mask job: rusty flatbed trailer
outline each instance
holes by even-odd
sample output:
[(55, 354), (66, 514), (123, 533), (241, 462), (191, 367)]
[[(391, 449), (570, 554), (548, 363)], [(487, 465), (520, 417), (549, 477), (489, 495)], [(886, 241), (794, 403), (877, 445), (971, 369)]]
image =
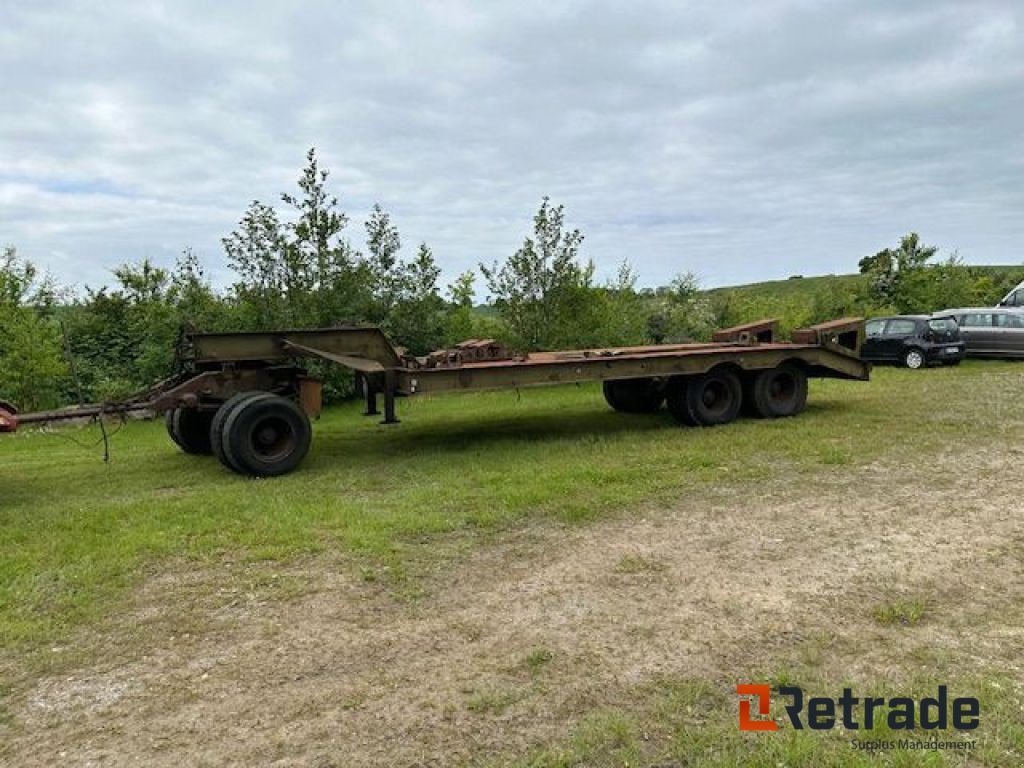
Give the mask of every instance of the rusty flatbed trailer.
[[(319, 359), (354, 370), (365, 400), (367, 415), (378, 414), (378, 395), (384, 399), (384, 423), (397, 423), (396, 398), (423, 393), (524, 387), (601, 380), (607, 403), (616, 410), (634, 413), (653, 412), (665, 405), (681, 424), (713, 427), (733, 420), (742, 412), (765, 418), (792, 416), (804, 410), (808, 377), (868, 380), (871, 367), (857, 356), (864, 336), (861, 318), (846, 318), (793, 332), (794, 341), (776, 342), (777, 321), (767, 320), (717, 331), (711, 343), (681, 344), (509, 354), (494, 340), (472, 340), (425, 357), (412, 357), (395, 348), (378, 327), (350, 327), (227, 333), (187, 333), (177, 355), (181, 373), (117, 407), (118, 411), (145, 407), (165, 414), (170, 437), (187, 453), (214, 453), (227, 468), (244, 475), (269, 476), (290, 472), (304, 459), (311, 442), (310, 418), (320, 411), (320, 383), (297, 364), (304, 358)], [(21, 424), (44, 420), (29, 414), (20, 416)]]

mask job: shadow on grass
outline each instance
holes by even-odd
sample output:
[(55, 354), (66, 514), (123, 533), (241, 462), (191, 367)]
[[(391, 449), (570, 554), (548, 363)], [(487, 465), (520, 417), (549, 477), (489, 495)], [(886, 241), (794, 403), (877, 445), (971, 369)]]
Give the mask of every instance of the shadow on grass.
[[(330, 458), (344, 456), (350, 459), (365, 459), (377, 456), (428, 450), (456, 453), (479, 448), (514, 443), (609, 438), (647, 432), (681, 428), (665, 410), (656, 414), (636, 415), (607, 412), (553, 412), (545, 410), (509, 417), (489, 418), (474, 414), (416, 424), (411, 419), (398, 425), (375, 425), (376, 429), (345, 434), (344, 427), (326, 429), (316, 437), (320, 457)], [(358, 445), (358, 457), (353, 454), (353, 444)]]
[[(513, 444), (614, 439), (649, 433), (673, 432), (695, 436), (730, 429), (741, 424), (758, 425), (772, 422), (755, 418), (743, 418), (735, 424), (712, 429), (681, 426), (665, 408), (654, 414), (623, 414), (598, 407), (593, 409), (576, 409), (564, 410), (540, 409), (509, 416), (505, 414), (492, 418), (476, 413), (446, 417), (443, 422), (434, 417), (417, 424), (414, 414), (398, 425), (381, 425), (371, 422), (371, 429), (360, 426), (357, 431), (346, 433), (347, 424), (330, 425), (315, 437), (317, 449), (314, 461), (318, 468), (325, 462), (344, 459), (349, 465), (374, 465), (383, 458), (426, 452), (458, 454), (468, 451)], [(840, 400), (808, 404), (807, 411), (797, 420), (840, 414), (855, 410), (855, 406)], [(369, 421), (380, 417), (364, 417)]]

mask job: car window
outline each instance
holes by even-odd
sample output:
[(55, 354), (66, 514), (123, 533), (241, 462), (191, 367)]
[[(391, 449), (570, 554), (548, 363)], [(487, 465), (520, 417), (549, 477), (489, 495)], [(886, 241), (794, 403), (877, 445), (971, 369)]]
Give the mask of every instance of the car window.
[(1008, 328), (1024, 328), (1024, 316), (1013, 313), (999, 313), (995, 315), (995, 323), (997, 327)]
[(894, 319), (887, 322), (885, 334), (891, 336), (910, 335), (916, 332), (916, 322), (911, 319)]
[(943, 333), (949, 331), (953, 331), (957, 330), (957, 325), (954, 319), (950, 317), (945, 318), (933, 318), (928, 321), (929, 328), (938, 333)]
[(1006, 297), (1002, 303), (1008, 306), (1020, 306), (1024, 301), (1024, 290), (1019, 289), (1012, 292)]
[(966, 313), (960, 325), (966, 327), (992, 327), (992, 313)]
[(865, 328), (866, 337), (871, 338), (880, 337), (883, 333), (885, 322), (884, 320), (874, 320), (866, 323)]

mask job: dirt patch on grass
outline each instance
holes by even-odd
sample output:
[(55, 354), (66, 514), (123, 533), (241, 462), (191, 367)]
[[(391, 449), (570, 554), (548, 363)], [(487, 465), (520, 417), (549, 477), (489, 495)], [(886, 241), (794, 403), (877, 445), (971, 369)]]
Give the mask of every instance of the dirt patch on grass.
[[(1001, 447), (933, 460), (925, 467), (888, 463), (717, 490), (583, 527), (536, 525), (501, 534), (493, 544), (446, 560), (425, 551), (414, 578), (424, 593), (414, 598), (388, 578), (372, 578), (352, 564), (325, 556), (279, 570), (268, 583), (266, 566), (249, 585), (224, 570), (178, 570), (153, 577), (139, 593), (134, 608), (101, 632), (81, 639), (92, 650), (72, 673), (30, 682), (9, 695), (5, 757), (14, 764), (201, 765), (205, 764), (382, 766), (449, 765), (523, 751), (564, 735), (583, 711), (617, 702), (632, 687), (668, 676), (733, 680), (738, 670), (771, 669), (796, 649), (814, 656), (835, 637), (847, 637), (858, 652), (841, 661), (849, 674), (910, 675), (917, 650), (946, 650), (964, 667), (997, 668), (1018, 676), (1024, 633), (1017, 618), (1024, 597), (1018, 489), (1005, 481), (1018, 469), (1021, 456)], [(279, 600), (274, 582), (303, 586)]]

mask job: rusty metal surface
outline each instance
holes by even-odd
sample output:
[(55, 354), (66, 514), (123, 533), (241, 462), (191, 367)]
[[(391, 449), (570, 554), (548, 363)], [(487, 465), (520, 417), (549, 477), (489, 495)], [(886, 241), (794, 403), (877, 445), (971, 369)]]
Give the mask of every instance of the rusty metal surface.
[(16, 432), (19, 421), (17, 414), (17, 410), (15, 406), (7, 401), (0, 400), (0, 432)]
[[(490, 368), (529, 367), (561, 362), (626, 360), (638, 360), (671, 357), (695, 356), (725, 353), (731, 355), (742, 355), (748, 350), (750, 345), (737, 343), (694, 343), (682, 345), (661, 345), (615, 348), (601, 348), (569, 351), (535, 352), (515, 359), (471, 362), (464, 362), (459, 368), (474, 370)], [(757, 344), (757, 350), (803, 350), (817, 348), (816, 344), (786, 342), (778, 342), (769, 344)]]
[(865, 380), (869, 378), (870, 366), (845, 349), (789, 343), (751, 345), (723, 344), (688, 345), (667, 350), (658, 347), (633, 348), (627, 353), (616, 350), (617, 354), (594, 354), (568, 357), (563, 353), (534, 353), (523, 361), (502, 361), (468, 364), (455, 368), (440, 368), (421, 370), (399, 370), (399, 390), (408, 393), (465, 389), (493, 389), (588, 381), (701, 374), (719, 365), (729, 365), (742, 370), (756, 370), (774, 367), (785, 362), (797, 361), (805, 367), (811, 376)]
[(380, 362), (370, 359), (348, 355), (337, 354), (324, 350), (312, 348), (285, 338), (282, 342), (285, 349), (303, 355), (316, 357), (342, 365), (358, 372), (370, 374), (383, 372), (385, 368)]
[(327, 354), (378, 361), (384, 369), (401, 367), (401, 358), (382, 330), (376, 327), (339, 327), (320, 329), (293, 329), (256, 332), (190, 333), (185, 338), (184, 362), (201, 365), (208, 364), (222, 365), (231, 362), (278, 362), (310, 353), (297, 354), (296, 345), (316, 351), (318, 357)]
[(215, 409), (222, 402), (237, 393), (256, 390), (281, 394), (292, 393), (307, 373), (302, 369), (290, 366), (274, 366), (257, 368), (229, 368), (200, 372), (185, 378), (179, 383), (156, 392), (146, 402), (146, 406), (158, 412), (180, 407), (188, 408)]
[(449, 348), (436, 350), (423, 357), (403, 356), (404, 367), (415, 368), (455, 367), (466, 363), (491, 360), (506, 360), (519, 359), (523, 356), (517, 355), (495, 339), (470, 339), (458, 343)]
[(774, 342), (778, 333), (779, 320), (772, 318), (734, 326), (715, 331), (712, 336), (712, 342), (765, 343)]
[(859, 354), (864, 336), (864, 319), (857, 317), (846, 317), (810, 326), (793, 332), (792, 337), (795, 343), (816, 344), (829, 344), (848, 348)]
[(828, 332), (830, 331), (847, 330), (858, 326), (864, 322), (864, 318), (860, 317), (844, 317), (841, 318), (813, 325), (807, 328), (811, 330)]
[(58, 409), (21, 414), (17, 418), (18, 424), (37, 424), (60, 421), (71, 421), (79, 419), (91, 419), (98, 416), (128, 414), (151, 410), (146, 403), (110, 403), (108, 404), (94, 404), (82, 406), (74, 406)]
[(310, 377), (300, 377), (298, 381), (298, 402), (303, 411), (311, 418), (319, 418), (322, 410), (322, 400), (323, 384), (320, 380)]
[[(767, 319), (722, 330), (714, 342), (551, 351), (514, 355), (493, 339), (471, 339), (419, 359), (400, 355), (378, 328), (344, 328), (235, 334), (197, 334), (192, 337), (193, 359), (199, 363), (239, 363), (304, 355), (320, 357), (347, 366), (368, 377), (373, 389), (387, 395), (389, 378), (401, 394), (454, 389), (519, 387), (553, 383), (696, 374), (727, 363), (743, 370), (756, 370), (795, 360), (804, 365), (812, 376), (867, 379), (871, 368), (857, 358), (856, 341), (864, 322), (856, 318), (845, 318), (802, 330), (793, 342), (774, 342), (778, 320)], [(217, 380), (218, 387), (201, 387), (205, 397), (214, 399), (231, 390), (237, 382)], [(853, 331), (855, 341), (845, 349), (839, 342), (839, 335)], [(172, 397), (188, 396), (188, 392), (175, 392)]]

